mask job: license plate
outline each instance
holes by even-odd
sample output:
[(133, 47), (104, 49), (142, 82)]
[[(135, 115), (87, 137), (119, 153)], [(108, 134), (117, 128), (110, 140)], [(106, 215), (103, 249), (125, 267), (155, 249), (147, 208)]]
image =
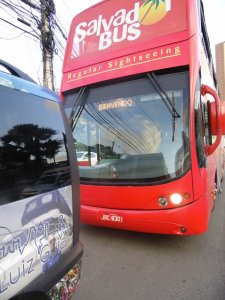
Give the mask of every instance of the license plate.
[(126, 222), (125, 221), (124, 216), (123, 216), (120, 214), (114, 214), (104, 213), (100, 213), (100, 220), (104, 222), (122, 223)]

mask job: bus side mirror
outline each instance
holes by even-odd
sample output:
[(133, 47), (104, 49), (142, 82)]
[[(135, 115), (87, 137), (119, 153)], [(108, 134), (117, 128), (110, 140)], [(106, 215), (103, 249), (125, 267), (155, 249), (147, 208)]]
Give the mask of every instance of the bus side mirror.
[[(217, 130), (216, 113), (216, 103), (214, 102), (209, 102), (209, 114), (210, 130), (212, 135), (216, 135), (217, 134)], [(219, 109), (220, 113), (220, 123), (221, 131), (222, 135), (225, 135), (225, 101), (220, 101)]]
[(216, 91), (208, 86), (206, 85), (202, 85), (201, 92), (201, 93), (204, 97), (207, 93), (208, 94), (212, 95), (215, 100), (214, 102), (210, 102), (209, 105), (209, 111), (208, 109), (209, 117), (208, 115), (209, 121), (210, 131), (212, 135), (216, 135), (216, 139), (214, 143), (211, 145), (206, 145), (205, 151), (207, 155), (209, 155), (213, 153), (216, 149), (221, 141), (223, 131), (225, 134), (225, 119), (224, 121), (225, 115), (225, 107), (223, 103), (220, 100)]

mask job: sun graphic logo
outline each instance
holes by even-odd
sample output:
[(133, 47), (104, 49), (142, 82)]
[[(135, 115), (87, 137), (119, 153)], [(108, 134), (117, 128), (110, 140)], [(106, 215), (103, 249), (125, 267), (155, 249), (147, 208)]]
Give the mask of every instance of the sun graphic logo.
[(151, 25), (156, 23), (162, 20), (167, 14), (171, 9), (171, 0), (141, 0), (141, 2), (145, 2), (140, 6), (139, 13), (139, 20), (140, 24), (145, 25)]

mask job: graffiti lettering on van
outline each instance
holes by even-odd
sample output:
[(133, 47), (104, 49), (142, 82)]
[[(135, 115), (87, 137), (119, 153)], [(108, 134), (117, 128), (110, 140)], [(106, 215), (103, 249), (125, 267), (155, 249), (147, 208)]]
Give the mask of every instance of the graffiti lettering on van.
[(70, 227), (65, 223), (63, 215), (60, 215), (57, 223), (52, 224), (47, 221), (41, 222), (35, 226), (33, 226), (24, 230), (16, 236), (9, 240), (0, 247), (0, 259), (5, 258), (1, 261), (0, 274), (0, 295), (10, 287), (25, 280), (29, 276), (36, 277), (50, 268), (56, 263), (57, 263), (62, 253), (71, 245), (71, 241), (67, 238), (71, 236), (70, 230), (71, 231)]

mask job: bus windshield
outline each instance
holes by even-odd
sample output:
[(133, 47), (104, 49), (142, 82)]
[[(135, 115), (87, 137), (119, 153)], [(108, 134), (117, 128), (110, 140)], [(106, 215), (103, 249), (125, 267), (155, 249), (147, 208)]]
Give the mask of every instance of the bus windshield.
[[(81, 181), (85, 182), (98, 183), (106, 182), (110, 184), (131, 182), (138, 184), (142, 182), (160, 182), (169, 180), (182, 175), (190, 169), (189, 146), (189, 126), (188, 122), (189, 110), (189, 75), (187, 71), (157, 75), (157, 80), (161, 88), (170, 99), (174, 112), (168, 109), (167, 101), (147, 76), (96, 87), (88, 88), (76, 105), (75, 101), (80, 93), (65, 96), (66, 110), (68, 116), (73, 115), (72, 124), (74, 141), (77, 153), (86, 152), (86, 164), (78, 158)], [(96, 156), (96, 162), (91, 158), (94, 152)], [(75, 113), (71, 112), (74, 108)]]

